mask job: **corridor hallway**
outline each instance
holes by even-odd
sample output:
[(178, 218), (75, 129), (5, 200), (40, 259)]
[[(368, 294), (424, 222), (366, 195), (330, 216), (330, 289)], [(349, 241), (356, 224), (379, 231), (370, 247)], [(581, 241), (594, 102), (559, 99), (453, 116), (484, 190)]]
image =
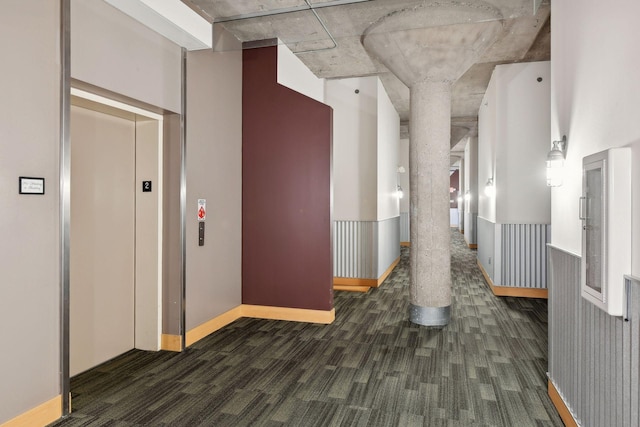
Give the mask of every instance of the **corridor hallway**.
[(266, 320), (241, 319), (203, 339), (181, 353), (132, 351), (72, 379), (73, 414), (51, 426), (335, 426), (563, 426), (547, 395), (547, 301), (541, 300), (494, 297), (476, 264), (476, 252), (467, 248), (460, 232), (451, 229), (453, 294), (452, 321), (441, 330), (414, 325), (408, 321), (409, 293), (409, 248), (402, 248), (402, 260), (382, 286), (365, 293), (335, 292), (336, 320), (331, 326)]

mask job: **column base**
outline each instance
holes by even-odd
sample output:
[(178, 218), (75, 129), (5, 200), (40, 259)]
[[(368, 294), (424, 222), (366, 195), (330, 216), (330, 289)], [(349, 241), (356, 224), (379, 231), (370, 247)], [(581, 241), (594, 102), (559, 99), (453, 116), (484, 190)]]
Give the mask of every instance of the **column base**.
[(451, 306), (439, 307), (426, 307), (410, 304), (410, 320), (412, 323), (424, 326), (446, 326), (449, 322), (451, 317), (450, 312)]

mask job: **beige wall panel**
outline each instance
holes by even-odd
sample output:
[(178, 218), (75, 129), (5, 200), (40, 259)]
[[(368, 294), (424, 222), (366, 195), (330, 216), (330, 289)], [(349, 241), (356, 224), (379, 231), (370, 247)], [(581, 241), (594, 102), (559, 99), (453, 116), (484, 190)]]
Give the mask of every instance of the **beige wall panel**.
[(163, 262), (163, 290), (162, 301), (163, 305), (162, 320), (162, 330), (163, 334), (179, 335), (182, 315), (182, 307), (180, 303), (182, 294), (182, 284), (181, 277), (182, 263), (181, 228), (180, 216), (181, 212), (180, 205), (181, 151), (180, 142), (180, 116), (176, 114), (170, 114), (164, 116), (163, 143), (163, 229), (162, 248)]
[[(136, 194), (135, 253), (136, 270), (135, 285), (135, 348), (154, 351), (160, 349), (161, 321), (161, 287), (162, 265), (161, 236), (162, 212), (158, 210), (162, 202), (161, 198), (163, 185), (161, 170), (161, 153), (162, 123), (156, 120), (141, 118), (139, 115), (136, 124), (136, 175), (135, 190)], [(142, 192), (142, 181), (151, 181), (151, 192)]]
[[(241, 301), (242, 217), (241, 208), (242, 186), (242, 111), (241, 107), (242, 85), (242, 54), (241, 50), (213, 53), (209, 51), (188, 52), (187, 99), (187, 190), (186, 215), (186, 330), (190, 330), (240, 305)], [(206, 235), (204, 247), (198, 245), (197, 199), (207, 199)]]
[(135, 150), (135, 123), (125, 119), (73, 106), (71, 112), (71, 182), (70, 337), (70, 372), (74, 375), (112, 358), (134, 347), (134, 282), (135, 196), (134, 192)]
[[(44, 403), (60, 394), (60, 325), (59, 248), (60, 244), (59, 213), (59, 128), (60, 118), (59, 2), (50, 0), (3, 0), (0, 21), (3, 36), (0, 40), (0, 50), (4, 57), (0, 91), (2, 98), (0, 105), (0, 317), (0, 340), (2, 347), (0, 370), (0, 424)], [(18, 195), (18, 176), (45, 177), (46, 195)]]
[(115, 8), (100, 0), (71, 0), (71, 74), (73, 78), (170, 111), (180, 112), (181, 100), (181, 48)]

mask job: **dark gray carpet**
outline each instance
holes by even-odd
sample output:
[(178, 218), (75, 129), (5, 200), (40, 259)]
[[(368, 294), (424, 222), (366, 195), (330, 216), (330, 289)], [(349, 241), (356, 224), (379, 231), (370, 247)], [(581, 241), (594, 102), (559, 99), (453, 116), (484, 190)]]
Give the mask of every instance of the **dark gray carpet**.
[(52, 426), (373, 426), (563, 426), (546, 393), (547, 341), (547, 305), (545, 300), (498, 298), (491, 294), (476, 264), (476, 251), (469, 250), (457, 230), (452, 230), (452, 270), (454, 297), (451, 323), (441, 330), (412, 325), (408, 320), (408, 249), (403, 248), (401, 262), (381, 287), (366, 294), (335, 292), (336, 321), (329, 326), (251, 319), (239, 320), (195, 344), (182, 353), (132, 351), (72, 379), (73, 414)]

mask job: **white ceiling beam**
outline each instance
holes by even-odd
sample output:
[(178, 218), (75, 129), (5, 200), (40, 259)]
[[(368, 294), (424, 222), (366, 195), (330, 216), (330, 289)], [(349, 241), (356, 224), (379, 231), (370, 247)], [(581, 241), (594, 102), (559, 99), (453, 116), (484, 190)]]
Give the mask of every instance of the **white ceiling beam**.
[(149, 28), (184, 48), (191, 50), (208, 49), (212, 47), (212, 25), (186, 5), (179, 0), (103, 0)]

